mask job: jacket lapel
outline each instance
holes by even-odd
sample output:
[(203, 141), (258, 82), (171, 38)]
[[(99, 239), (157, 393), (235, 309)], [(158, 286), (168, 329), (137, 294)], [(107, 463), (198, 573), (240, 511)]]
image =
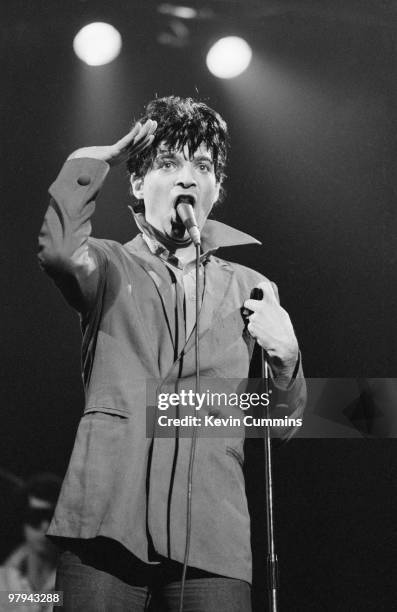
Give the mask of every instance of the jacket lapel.
[(175, 311), (173, 291), (169, 273), (166, 267), (160, 259), (151, 253), (141, 236), (138, 236), (130, 242), (125, 244), (125, 248), (133, 254), (141, 267), (144, 269), (154, 284), (162, 303), (164, 314), (173, 344), (175, 340), (174, 331), (174, 325)]

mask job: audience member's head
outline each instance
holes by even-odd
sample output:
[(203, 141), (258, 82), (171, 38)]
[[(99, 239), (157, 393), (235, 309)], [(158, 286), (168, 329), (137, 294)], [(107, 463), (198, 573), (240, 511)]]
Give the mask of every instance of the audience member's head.
[(53, 515), (61, 485), (61, 479), (56, 475), (49, 473), (37, 473), (27, 481), (23, 491), (23, 504), (24, 508), (23, 517), (23, 531), (26, 543), (29, 548), (38, 554), (42, 554), (51, 553), (54, 547), (51, 542), (45, 535)]

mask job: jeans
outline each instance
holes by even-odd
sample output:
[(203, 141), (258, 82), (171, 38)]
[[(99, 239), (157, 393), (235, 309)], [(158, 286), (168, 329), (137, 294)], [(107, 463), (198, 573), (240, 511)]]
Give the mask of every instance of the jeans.
[[(56, 590), (63, 591), (63, 610), (71, 612), (178, 612), (179, 608), (182, 565), (164, 558), (156, 565), (146, 564), (135, 557), (120, 545), (104, 538), (98, 538), (87, 542), (75, 544), (71, 550), (67, 550), (61, 555), (57, 571)], [(188, 568), (184, 592), (183, 612), (251, 612), (251, 598), (250, 585), (244, 581), (217, 575), (193, 568)]]

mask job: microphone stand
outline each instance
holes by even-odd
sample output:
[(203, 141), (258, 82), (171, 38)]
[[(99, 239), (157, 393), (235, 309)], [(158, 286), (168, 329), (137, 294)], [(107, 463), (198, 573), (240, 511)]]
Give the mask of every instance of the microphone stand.
[[(196, 280), (195, 285), (195, 317), (196, 321), (195, 328), (195, 391), (198, 392), (200, 385), (200, 362), (199, 339), (200, 299), (200, 247), (201, 241), (200, 234), (194, 214), (192, 205), (185, 202), (180, 202), (176, 207), (177, 212), (188, 231), (194, 245), (196, 254), (195, 263)], [(179, 612), (183, 612), (184, 596), (190, 549), (191, 536), (192, 514), (193, 471), (197, 441), (197, 428), (193, 426), (192, 440), (189, 457), (188, 471), (187, 494), (186, 533), (184, 560), (183, 564), (179, 602)]]
[[(187, 571), (190, 550), (192, 513), (193, 472), (195, 455), (197, 443), (197, 427), (193, 426), (192, 440), (189, 458), (188, 473), (187, 515), (186, 530), (185, 550), (181, 582), (178, 612), (183, 612), (184, 595)], [(200, 388), (200, 363), (199, 340), (200, 291), (200, 279), (199, 275), (200, 269), (200, 236), (198, 233), (198, 242), (195, 243), (196, 255), (196, 279), (195, 288), (196, 298), (195, 313), (196, 317), (195, 338), (195, 368), (196, 372), (195, 381), (195, 391), (198, 392)]]
[[(267, 556), (267, 568), (269, 607), (269, 612), (277, 612), (278, 608), (278, 590), (279, 586), (278, 567), (278, 561), (275, 547), (274, 524), (273, 497), (272, 462), (270, 428), (266, 419), (264, 435), (265, 478), (266, 510), (267, 538), (268, 553)], [(264, 350), (261, 346), (261, 375), (264, 391), (270, 399), (269, 388), (269, 381), (270, 377), (269, 372), (270, 367)], [(251, 292), (250, 298), (259, 300), (263, 298), (263, 294), (262, 290), (258, 288), (254, 288)], [(269, 402), (265, 409), (265, 418), (270, 419)], [(250, 310), (247, 314), (251, 314)]]
[[(267, 558), (267, 574), (268, 582), (269, 610), (272, 612), (277, 612), (278, 606), (278, 590), (279, 586), (278, 573), (278, 561), (275, 547), (274, 526), (273, 497), (272, 462), (270, 428), (266, 421), (264, 437), (265, 472), (266, 506), (267, 538), (268, 551)], [(265, 393), (269, 397), (269, 365), (265, 355), (265, 351), (261, 347), (261, 374)], [(270, 418), (269, 403), (265, 409), (265, 413), (266, 419)]]

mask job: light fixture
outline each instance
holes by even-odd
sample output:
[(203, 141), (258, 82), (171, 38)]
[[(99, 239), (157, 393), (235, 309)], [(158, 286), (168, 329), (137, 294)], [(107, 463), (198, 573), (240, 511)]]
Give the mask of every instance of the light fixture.
[(210, 49), (206, 59), (207, 66), (210, 72), (219, 78), (228, 79), (234, 78), (244, 72), (248, 67), (252, 57), (252, 50), (245, 40), (236, 36), (230, 36), (219, 39)]
[(73, 43), (73, 47), (76, 54), (82, 61), (91, 66), (97, 66), (106, 64), (112, 61), (119, 55), (122, 44), (121, 35), (112, 25), (102, 22), (96, 22), (87, 25), (80, 30), (75, 37)]

